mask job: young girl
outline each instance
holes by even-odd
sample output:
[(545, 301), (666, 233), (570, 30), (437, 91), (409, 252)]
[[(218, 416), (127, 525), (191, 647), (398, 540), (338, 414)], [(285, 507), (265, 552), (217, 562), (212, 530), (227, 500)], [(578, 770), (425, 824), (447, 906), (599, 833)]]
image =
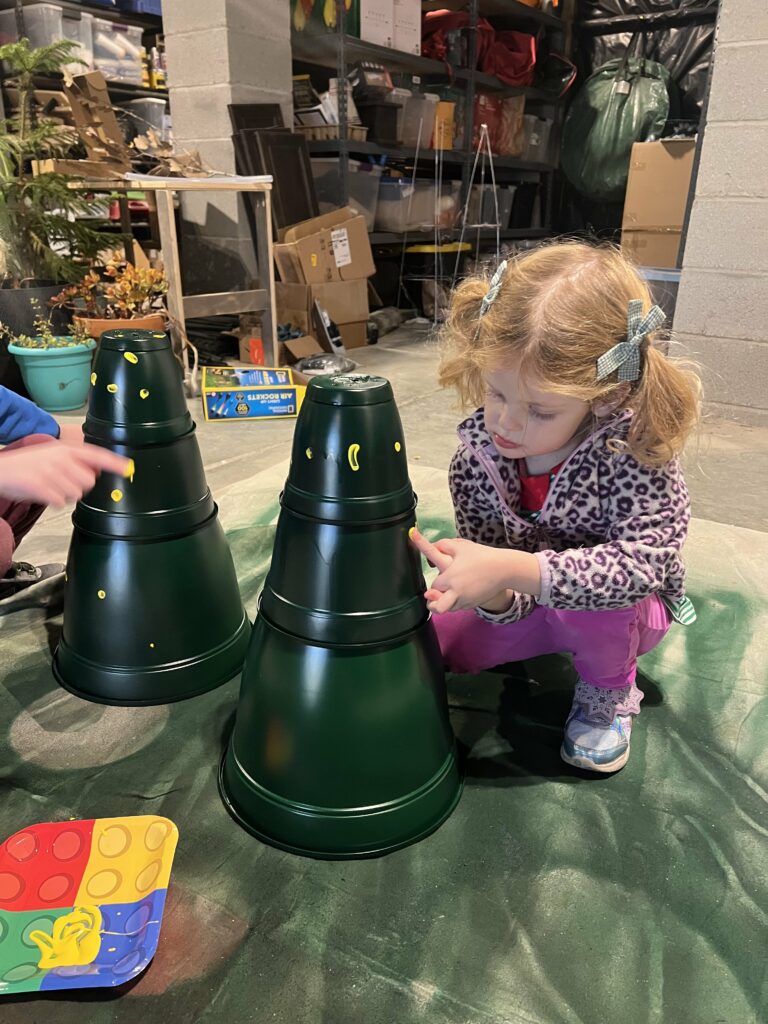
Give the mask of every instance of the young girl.
[(451, 463), (450, 480), (458, 538), (431, 544), (415, 530), (413, 542), (440, 571), (426, 595), (447, 665), (454, 672), (474, 672), (509, 661), (560, 652), (572, 653), (578, 680), (561, 750), (565, 762), (599, 772), (617, 771), (628, 761), (632, 716), (639, 714), (642, 692), (635, 686), (636, 658), (661, 642), (673, 619), (686, 624), (696, 617), (685, 593), (681, 553), (690, 517), (688, 496), (677, 456), (698, 419), (699, 387), (697, 376), (664, 356), (653, 344), (653, 334), (665, 318), (636, 269), (615, 248), (568, 242), (546, 246), (502, 264), (490, 282), (482, 278), (466, 279), (455, 292), (445, 329), (440, 381), (480, 408), (459, 426), (460, 446)]

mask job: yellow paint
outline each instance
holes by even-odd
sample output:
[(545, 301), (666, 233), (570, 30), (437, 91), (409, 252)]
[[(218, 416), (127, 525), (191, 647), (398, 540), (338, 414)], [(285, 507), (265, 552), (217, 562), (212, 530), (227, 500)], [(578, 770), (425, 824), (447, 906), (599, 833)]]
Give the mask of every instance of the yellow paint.
[(106, 597), (106, 592), (103, 590), (98, 590), (97, 595), (100, 600), (104, 600)]
[(111, 493), (111, 497), (114, 502), (118, 503), (122, 500), (123, 496), (123, 492), (118, 489), (114, 489)]
[(408, 534), (409, 539), (412, 540), (416, 531), (416, 527), (414, 526), (409, 529)]
[(139, 390), (139, 394), (141, 399), (145, 399), (149, 397), (149, 392), (146, 388)]
[(360, 450), (360, 444), (354, 443), (349, 446), (347, 455), (350, 466), (353, 471), (358, 471), (360, 467), (358, 460), (358, 454)]
[(130, 363), (134, 365), (138, 363), (138, 358), (135, 353), (129, 351), (124, 353), (124, 359)]
[(83, 905), (74, 907), (72, 912), (54, 921), (51, 935), (41, 930), (30, 931), (29, 937), (40, 949), (41, 957), (37, 967), (47, 969), (89, 965), (97, 958), (101, 944), (102, 913), (96, 905)]
[(394, 443), (394, 449), (397, 453), (401, 451), (401, 445), (399, 441)]
[(307, 459), (311, 460), (313, 456), (313, 452), (311, 448), (309, 447), (308, 447), (305, 452)]
[(90, 377), (90, 381), (91, 385), (95, 385), (97, 381), (97, 374), (94, 372), (92, 372)]
[(128, 479), (132, 484), (134, 479), (135, 471), (135, 464), (133, 459), (128, 459), (128, 465), (124, 471), (123, 476)]
[(155, 644), (151, 642), (150, 642), (149, 646), (152, 650), (153, 649), (155, 648)]
[(154, 333), (152, 336), (156, 338), (165, 338), (165, 334), (163, 333)]
[(154, 889), (168, 887), (172, 860), (178, 837), (176, 826), (168, 819), (153, 815), (146, 815), (96, 820), (92, 836), (90, 857), (82, 879), (75, 903), (130, 903), (143, 898)]
[(114, 394), (118, 392), (118, 385), (114, 384), (115, 383), (111, 383), (107, 385), (107, 391), (110, 393)]

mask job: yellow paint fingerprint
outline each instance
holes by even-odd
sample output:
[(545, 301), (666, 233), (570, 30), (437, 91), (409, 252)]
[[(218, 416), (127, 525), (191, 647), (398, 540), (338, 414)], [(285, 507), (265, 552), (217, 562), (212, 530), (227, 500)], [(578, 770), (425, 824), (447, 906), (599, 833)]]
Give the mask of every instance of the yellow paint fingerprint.
[(358, 456), (360, 449), (360, 444), (354, 443), (349, 446), (347, 455), (350, 466), (353, 471), (358, 471), (360, 467), (358, 460)]
[(412, 540), (414, 535), (416, 531), (416, 527), (414, 526), (409, 529), (408, 533), (408, 537)]
[(149, 391), (145, 388), (144, 388), (139, 391), (139, 394), (141, 399), (145, 399), (149, 397)]
[(135, 464), (133, 459), (128, 459), (128, 465), (123, 472), (123, 476), (128, 479), (132, 483), (134, 478), (135, 472)]
[(123, 492), (118, 489), (114, 489), (111, 493), (111, 497), (113, 501), (117, 503), (121, 501), (123, 497)]
[(149, 646), (152, 650), (153, 649), (155, 648), (155, 644), (152, 642), (150, 642)]
[(394, 443), (394, 449), (397, 453), (401, 451), (401, 445), (399, 441)]
[(135, 353), (128, 351), (124, 353), (124, 359), (130, 363), (134, 365), (138, 363), (138, 358)]
[(305, 452), (306, 456), (309, 460), (311, 460), (313, 456), (313, 452), (311, 448), (312, 447), (308, 447)]
[(115, 383), (111, 383), (107, 385), (107, 391), (110, 393), (114, 394), (118, 392), (118, 385), (114, 384)]
[(90, 377), (90, 381), (91, 385), (95, 385), (97, 381), (97, 374), (93, 371)]
[(97, 595), (100, 600), (104, 600), (106, 597), (106, 592), (103, 590), (98, 590)]

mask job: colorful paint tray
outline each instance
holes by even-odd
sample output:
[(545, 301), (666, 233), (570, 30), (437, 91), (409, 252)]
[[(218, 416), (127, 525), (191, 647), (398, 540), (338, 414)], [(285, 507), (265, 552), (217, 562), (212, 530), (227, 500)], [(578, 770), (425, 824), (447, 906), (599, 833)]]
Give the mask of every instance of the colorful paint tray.
[(13, 834), (0, 848), (0, 995), (120, 985), (132, 979), (146, 968), (156, 951), (178, 831), (174, 823), (164, 817), (149, 815), (36, 824)]

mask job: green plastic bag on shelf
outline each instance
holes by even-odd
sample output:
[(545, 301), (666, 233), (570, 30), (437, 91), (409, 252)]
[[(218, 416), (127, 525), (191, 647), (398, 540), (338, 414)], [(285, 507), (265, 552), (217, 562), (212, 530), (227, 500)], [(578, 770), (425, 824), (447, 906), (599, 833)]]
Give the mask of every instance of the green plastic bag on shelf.
[(569, 181), (579, 192), (591, 199), (601, 201), (622, 201), (625, 192), (633, 143), (661, 137), (669, 114), (669, 71), (657, 62), (630, 55), (636, 44), (634, 36), (623, 57), (612, 59), (596, 69), (576, 96), (565, 119), (561, 156), (562, 168)]

